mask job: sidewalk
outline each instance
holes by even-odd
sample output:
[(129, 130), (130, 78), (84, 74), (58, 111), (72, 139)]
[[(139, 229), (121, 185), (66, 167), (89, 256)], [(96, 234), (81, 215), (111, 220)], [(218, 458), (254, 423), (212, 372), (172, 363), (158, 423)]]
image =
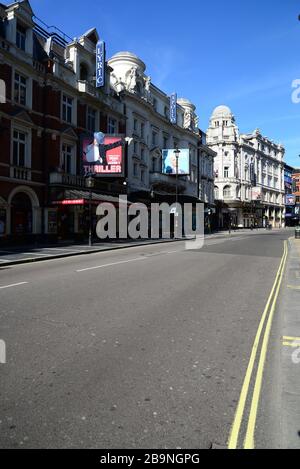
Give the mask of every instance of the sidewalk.
[[(155, 240), (150, 239), (146, 240), (120, 240), (101, 242), (95, 242), (91, 248), (87, 244), (81, 243), (63, 242), (55, 244), (50, 244), (28, 245), (22, 246), (0, 247), (0, 268), (20, 264), (75, 256), (115, 250), (146, 245), (184, 241), (184, 239), (179, 240), (175, 239), (159, 239)], [(217, 238), (216, 239), (239, 236), (242, 234), (252, 235), (265, 233), (266, 234), (271, 233), (264, 229), (260, 229), (252, 231), (245, 229), (234, 231), (221, 231), (205, 235), (206, 240)]]
[(300, 449), (300, 241), (290, 237), (289, 242), (289, 253), (283, 285), (279, 310), (281, 314), (281, 319), (282, 337), (280, 337), (281, 346), (280, 361), (280, 379), (281, 405), (282, 447), (289, 449)]
[(96, 253), (123, 249), (131, 247), (141, 246), (182, 241), (185, 240), (169, 239), (160, 239), (156, 240), (123, 240), (110, 241), (99, 243), (94, 243), (91, 247), (86, 244), (58, 243), (54, 245), (45, 244), (21, 246), (15, 247), (0, 248), (0, 268), (14, 265), (56, 259), (85, 255)]

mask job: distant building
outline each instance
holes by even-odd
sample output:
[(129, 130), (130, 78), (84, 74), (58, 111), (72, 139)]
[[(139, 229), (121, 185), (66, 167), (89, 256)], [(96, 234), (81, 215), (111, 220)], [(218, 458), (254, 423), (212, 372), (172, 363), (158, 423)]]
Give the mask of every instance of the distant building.
[(300, 169), (294, 169), (292, 176), (293, 184), (293, 194), (295, 197), (295, 222), (297, 225), (300, 221)]
[(240, 228), (244, 227), (248, 228), (254, 225), (262, 227), (269, 223), (276, 227), (282, 227), (284, 223), (284, 178), (283, 159), (285, 151), (282, 145), (278, 145), (262, 135), (258, 129), (251, 134), (240, 134), (235, 118), (228, 106), (218, 106), (214, 111), (210, 120), (210, 125), (207, 131), (207, 143), (213, 151), (217, 153), (215, 160), (215, 199), (219, 209), (219, 226), (226, 229), (230, 224)]
[(294, 171), (294, 168), (285, 163), (284, 166), (284, 177), (285, 199), (285, 222), (286, 226), (293, 226), (295, 223), (295, 204), (296, 198), (293, 192), (293, 180), (292, 175)]

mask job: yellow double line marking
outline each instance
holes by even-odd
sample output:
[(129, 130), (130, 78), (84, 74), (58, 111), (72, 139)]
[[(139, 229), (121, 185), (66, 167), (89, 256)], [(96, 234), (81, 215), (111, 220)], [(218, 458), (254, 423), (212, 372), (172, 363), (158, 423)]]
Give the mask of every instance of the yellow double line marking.
[[(260, 322), (253, 346), (240, 397), (229, 439), (228, 446), (229, 449), (235, 449), (237, 448), (247, 399), (249, 395), (249, 388), (253, 372), (256, 362), (256, 358), (261, 340), (262, 334), (263, 336), (254, 387), (253, 392), (244, 445), (244, 449), (253, 449), (255, 445), (254, 440), (254, 435), (259, 401), (262, 385), (263, 375), (272, 323), (276, 305), (281, 285), (288, 252), (287, 243), (285, 240), (284, 245), (284, 251), (279, 268), (276, 275), (275, 281), (270, 294)], [(263, 333), (264, 325), (265, 326), (264, 335)]]
[(288, 337), (284, 336), (283, 339), (282, 345), (285, 346), (291, 347), (295, 348), (300, 347), (300, 337)]

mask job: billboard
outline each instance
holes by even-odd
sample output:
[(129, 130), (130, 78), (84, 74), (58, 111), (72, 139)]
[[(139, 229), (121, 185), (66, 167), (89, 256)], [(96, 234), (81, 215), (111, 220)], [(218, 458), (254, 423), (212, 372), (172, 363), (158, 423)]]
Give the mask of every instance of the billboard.
[(296, 201), (296, 196), (292, 194), (287, 194), (285, 197), (285, 205), (295, 205)]
[(114, 136), (108, 136), (101, 132), (95, 132), (93, 136), (84, 136), (82, 139), (82, 161), (83, 171), (85, 175), (92, 173), (97, 176), (117, 176), (124, 177), (124, 162), (123, 153), (124, 141), (122, 138)]
[(177, 170), (177, 160), (175, 152), (175, 149), (166, 149), (162, 151), (162, 173), (172, 175), (176, 175), (176, 171), (178, 175), (190, 175), (190, 154), (189, 149), (180, 149), (178, 160), (178, 173)]
[(104, 41), (98, 41), (97, 45), (96, 46), (96, 86), (97, 88), (106, 86), (105, 85), (105, 45)]
[(177, 124), (177, 94), (175, 93), (173, 93), (170, 98), (170, 122), (173, 124)]

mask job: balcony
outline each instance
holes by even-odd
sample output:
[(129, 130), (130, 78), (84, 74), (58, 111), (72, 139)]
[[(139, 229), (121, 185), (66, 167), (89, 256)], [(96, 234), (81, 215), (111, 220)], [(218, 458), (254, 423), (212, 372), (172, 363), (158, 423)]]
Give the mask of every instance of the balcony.
[(27, 168), (18, 166), (11, 166), (10, 169), (10, 177), (16, 179), (26, 181), (30, 181), (31, 179), (31, 170)]
[[(86, 178), (81, 176), (69, 174), (68, 173), (52, 172), (49, 176), (49, 184), (52, 186), (62, 186), (70, 188), (82, 189), (86, 189)], [(113, 183), (106, 181), (101, 181), (96, 179), (95, 184), (95, 191), (100, 191), (104, 193), (126, 194), (126, 186), (123, 185), (123, 179), (118, 183)]]
[[(154, 172), (150, 173), (150, 182), (153, 186), (166, 191), (175, 191), (176, 187), (176, 176), (174, 175), (170, 175), (164, 174), (157, 172)], [(182, 181), (182, 176), (177, 177), (177, 184), (178, 190), (179, 192), (183, 192), (185, 190), (186, 186), (186, 181)]]
[(84, 188), (85, 186), (85, 178), (79, 176), (66, 173), (52, 172), (49, 176), (49, 181), (50, 185), (59, 185), (76, 187), (80, 187)]
[(96, 97), (97, 95), (97, 91), (94, 85), (85, 80), (78, 80), (78, 90), (79, 92), (88, 94), (91, 96)]

